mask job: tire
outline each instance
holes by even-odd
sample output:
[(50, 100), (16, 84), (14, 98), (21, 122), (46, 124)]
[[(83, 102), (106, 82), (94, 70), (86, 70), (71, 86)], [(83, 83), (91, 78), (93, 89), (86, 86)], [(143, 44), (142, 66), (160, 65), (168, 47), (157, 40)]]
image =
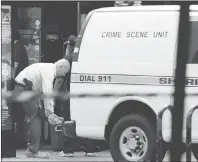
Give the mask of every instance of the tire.
[[(156, 144), (156, 137), (155, 128), (153, 124), (144, 116), (142, 115), (132, 114), (126, 116), (122, 118), (115, 124), (111, 133), (109, 141), (110, 149), (111, 154), (114, 161), (150, 161), (148, 160), (154, 161), (156, 156), (155, 152)], [(132, 137), (128, 141), (126, 137), (127, 134), (127, 137)], [(127, 143), (125, 145), (125, 147), (123, 143)], [(139, 135), (139, 137), (137, 136), (135, 135)], [(130, 144), (127, 142), (131, 142)], [(139, 156), (135, 155), (139, 154)]]

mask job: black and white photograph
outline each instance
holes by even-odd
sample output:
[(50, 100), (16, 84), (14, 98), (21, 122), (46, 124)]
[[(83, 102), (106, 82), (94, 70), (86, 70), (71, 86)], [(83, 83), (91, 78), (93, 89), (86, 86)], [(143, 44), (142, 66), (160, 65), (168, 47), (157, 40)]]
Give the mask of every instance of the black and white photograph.
[(198, 35), (198, 0), (190, 1), (154, 0), (156, 1), (142, 0), (90, 1), (70, 1), (66, 0), (56, 1), (33, 1), (27, 0), (21, 1), (1, 0), (1, 7), (1, 151), (1, 162), (29, 161), (100, 162), (137, 162), (141, 161), (172, 162), (178, 161), (191, 162), (198, 161)]

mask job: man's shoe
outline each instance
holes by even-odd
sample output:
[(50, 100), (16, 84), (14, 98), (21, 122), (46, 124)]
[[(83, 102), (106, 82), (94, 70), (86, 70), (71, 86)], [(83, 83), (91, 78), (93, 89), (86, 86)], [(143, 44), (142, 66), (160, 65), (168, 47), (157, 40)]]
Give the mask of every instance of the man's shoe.
[(28, 150), (26, 150), (25, 153), (26, 157), (33, 158), (42, 158), (49, 159), (50, 158), (50, 154), (46, 152), (39, 152), (35, 154)]
[(74, 153), (64, 153), (64, 151), (62, 151), (58, 154), (62, 157), (73, 157), (74, 155)]

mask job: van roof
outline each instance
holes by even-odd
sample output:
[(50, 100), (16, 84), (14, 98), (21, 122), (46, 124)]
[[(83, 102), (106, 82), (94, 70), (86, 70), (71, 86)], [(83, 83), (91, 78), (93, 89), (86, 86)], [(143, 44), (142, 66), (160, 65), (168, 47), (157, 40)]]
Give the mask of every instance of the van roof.
[(97, 9), (96, 12), (120, 12), (124, 11), (122, 12), (131, 11), (176, 11), (178, 10), (179, 12), (180, 6), (178, 5), (151, 5), (145, 6), (141, 5), (143, 6), (130, 6), (114, 7), (108, 7)]
[[(108, 7), (97, 9), (96, 8), (95, 12), (119, 12), (136, 11), (178, 11), (180, 10), (180, 6), (178, 5), (151, 5), (145, 6), (141, 5), (143, 6), (130, 6), (114, 7)], [(198, 11), (198, 5), (190, 5), (190, 10), (197, 11)]]

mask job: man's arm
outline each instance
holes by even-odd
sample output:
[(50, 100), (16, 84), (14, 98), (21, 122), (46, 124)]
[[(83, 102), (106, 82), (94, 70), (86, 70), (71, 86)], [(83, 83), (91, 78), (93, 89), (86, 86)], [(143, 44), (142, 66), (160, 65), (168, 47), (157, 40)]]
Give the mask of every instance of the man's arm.
[[(52, 114), (54, 113), (54, 99), (52, 98), (46, 98), (45, 100), (44, 98), (44, 103), (45, 113), (47, 117)], [(43, 78), (42, 86), (43, 88), (43, 93), (45, 94), (54, 92), (53, 91), (53, 81), (50, 80), (52, 79), (47, 78)]]
[[(44, 99), (44, 102), (45, 114), (48, 119), (48, 122), (53, 125), (60, 124), (63, 122), (64, 118), (60, 117), (58, 117), (58, 116), (54, 114), (54, 99), (52, 98), (48, 99)], [(50, 78), (45, 78), (45, 80), (43, 82), (43, 93), (45, 94), (53, 92), (53, 83), (52, 85), (53, 81), (52, 82)]]

